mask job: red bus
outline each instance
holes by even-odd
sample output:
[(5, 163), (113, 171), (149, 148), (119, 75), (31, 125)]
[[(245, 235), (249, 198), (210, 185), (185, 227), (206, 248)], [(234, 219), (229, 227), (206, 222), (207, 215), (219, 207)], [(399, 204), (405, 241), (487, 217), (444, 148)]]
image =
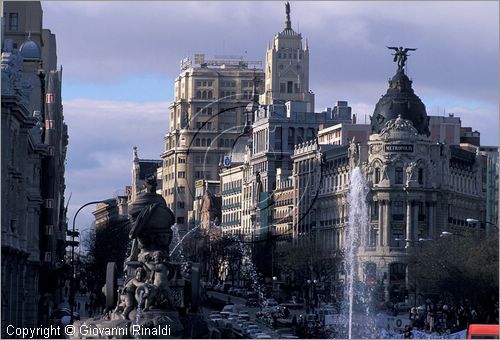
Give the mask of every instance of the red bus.
[(467, 332), (467, 339), (499, 339), (499, 324), (469, 324)]

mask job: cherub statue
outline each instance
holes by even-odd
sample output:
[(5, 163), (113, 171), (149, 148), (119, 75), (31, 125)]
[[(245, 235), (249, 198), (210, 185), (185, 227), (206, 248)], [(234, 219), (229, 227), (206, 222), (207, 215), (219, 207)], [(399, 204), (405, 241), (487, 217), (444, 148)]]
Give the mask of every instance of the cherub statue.
[(120, 298), (121, 302), (118, 304), (120, 305), (124, 304), (124, 308), (122, 316), (129, 321), (129, 315), (131, 311), (132, 311), (136, 304), (135, 294), (137, 289), (145, 285), (146, 271), (142, 267), (138, 267), (135, 272), (135, 277), (129, 280), (126, 284), (122, 291), (122, 295), (126, 295), (126, 297)]
[(153, 254), (153, 263), (154, 261), (153, 270), (152, 281), (155, 288), (156, 294), (156, 301), (158, 304), (166, 300), (169, 306), (173, 306), (172, 299), (171, 301), (172, 294), (169, 283), (171, 277), (172, 272), (171, 268), (167, 265), (166, 260), (167, 257), (164, 255), (162, 251), (155, 251)]

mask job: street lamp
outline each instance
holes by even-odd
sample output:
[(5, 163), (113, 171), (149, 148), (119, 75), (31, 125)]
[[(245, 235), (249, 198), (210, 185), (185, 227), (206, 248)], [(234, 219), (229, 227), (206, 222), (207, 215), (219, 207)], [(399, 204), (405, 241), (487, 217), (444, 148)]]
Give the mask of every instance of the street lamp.
[(72, 273), (70, 285), (70, 301), (71, 311), (70, 320), (70, 324), (73, 324), (75, 304), (75, 293), (76, 268), (74, 260), (75, 246), (78, 244), (75, 242), (75, 238), (79, 233), (76, 231), (75, 226), (76, 218), (79, 212), (84, 208), (89, 205), (96, 204), (104, 202), (104, 200), (100, 200), (98, 201), (94, 201), (86, 203), (79, 208), (76, 212), (73, 219), (72, 228), (72, 232), (67, 232), (68, 236), (72, 237), (72, 241), (68, 242), (71, 246), (72, 250), (71, 251), (71, 259)]
[(454, 233), (446, 231), (442, 231), (440, 235), (441, 239), (442, 238), (453, 236), (465, 237), (464, 235), (456, 233)]
[(469, 224), (479, 224), (477, 223), (485, 224), (489, 224), (494, 227), (497, 231), (499, 230), (498, 226), (491, 222), (487, 221), (480, 221), (476, 219), (471, 218), (467, 218), (466, 221)]

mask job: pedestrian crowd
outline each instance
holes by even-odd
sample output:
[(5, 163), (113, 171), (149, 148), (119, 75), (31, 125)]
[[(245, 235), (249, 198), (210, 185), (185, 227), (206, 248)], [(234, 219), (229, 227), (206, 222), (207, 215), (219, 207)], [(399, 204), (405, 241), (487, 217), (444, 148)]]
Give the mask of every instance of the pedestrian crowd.
[(467, 299), (461, 299), (455, 303), (439, 300), (435, 304), (431, 299), (427, 299), (424, 305), (411, 308), (410, 315), (410, 324), (404, 329), (405, 338), (411, 338), (411, 330), (415, 330), (428, 333), (436, 333), (441, 335), (445, 335), (457, 332), (466, 329), (469, 324), (474, 323), (494, 323), (498, 324), (499, 318), (498, 300), (493, 296), (489, 302), (485, 304), (473, 304)]

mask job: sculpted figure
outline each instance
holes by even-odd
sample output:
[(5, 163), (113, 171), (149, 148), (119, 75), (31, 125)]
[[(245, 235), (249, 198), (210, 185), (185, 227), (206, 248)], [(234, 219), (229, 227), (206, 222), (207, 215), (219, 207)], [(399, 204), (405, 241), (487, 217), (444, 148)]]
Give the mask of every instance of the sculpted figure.
[(122, 295), (127, 295), (121, 299), (123, 301), (116, 307), (118, 308), (123, 302), (124, 308), (122, 316), (128, 320), (130, 312), (133, 310), (136, 304), (135, 296), (136, 290), (140, 287), (144, 286), (145, 284), (146, 271), (141, 267), (138, 267), (135, 272), (135, 277), (129, 280), (126, 284), (122, 291)]
[(172, 232), (171, 227), (174, 223), (175, 217), (171, 210), (167, 206), (165, 201), (162, 196), (156, 193), (156, 177), (152, 176), (147, 179), (146, 187), (146, 191), (138, 195), (137, 199), (133, 202), (129, 211), (129, 216), (132, 227), (129, 236), (133, 241), (130, 257), (126, 260), (131, 261), (138, 260), (139, 254), (142, 253), (153, 252), (159, 249), (168, 249), (172, 238)]
[(353, 160), (354, 164), (354, 166), (357, 166), (359, 163), (359, 146), (355, 143), (355, 139), (353, 138), (350, 144), (349, 149), (349, 158), (351, 158)]
[(414, 51), (417, 49), (415, 48), (392, 47), (388, 47), (386, 48), (391, 49), (395, 51), (394, 55), (393, 53), (394, 58), (393, 62), (397, 62), (398, 66), (398, 70), (403, 70), (407, 60), (408, 55), (409, 57), (408, 51)]
[(151, 256), (147, 256), (146, 266), (152, 273), (149, 286), (148, 284), (149, 293), (144, 310), (148, 310), (152, 307), (158, 306), (166, 302), (169, 307), (173, 307), (172, 298), (171, 300), (172, 294), (169, 282), (173, 276), (173, 272), (167, 262), (168, 257), (168, 253), (161, 251), (154, 251)]
[(169, 283), (172, 273), (171, 269), (167, 264), (163, 252), (158, 251), (153, 254), (154, 267), (153, 268), (153, 284), (157, 289), (157, 300), (160, 304), (163, 300), (167, 302), (169, 306), (173, 306), (172, 300), (171, 298), (172, 294)]
[(406, 170), (406, 176), (407, 186), (412, 181), (416, 171), (417, 165), (417, 163), (415, 162), (410, 162), (407, 167)]

